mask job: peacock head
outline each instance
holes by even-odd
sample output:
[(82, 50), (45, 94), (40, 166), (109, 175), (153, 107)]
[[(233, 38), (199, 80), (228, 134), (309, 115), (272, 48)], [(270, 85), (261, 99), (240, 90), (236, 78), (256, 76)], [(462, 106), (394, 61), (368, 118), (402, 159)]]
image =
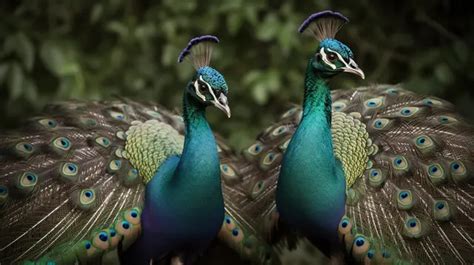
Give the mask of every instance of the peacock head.
[(346, 17), (339, 13), (328, 10), (312, 14), (301, 25), (298, 31), (301, 33), (308, 32), (315, 37), (319, 44), (314, 56), (310, 57), (310, 64), (313, 69), (313, 71), (325, 78), (329, 78), (341, 72), (347, 72), (357, 75), (363, 79), (365, 78), (364, 72), (360, 69), (354, 60), (353, 54), (349, 47), (334, 38), (337, 32), (341, 29), (343, 25), (349, 21)]
[(187, 87), (187, 93), (188, 93), (204, 105), (212, 105), (223, 111), (230, 118), (231, 114), (227, 99), (228, 87), (224, 78), (223, 75), (213, 68), (209, 66), (213, 47), (219, 41), (217, 37), (209, 35), (205, 35), (191, 39), (186, 48), (179, 54), (178, 62), (182, 62), (186, 58), (188, 58), (196, 69), (196, 73)]

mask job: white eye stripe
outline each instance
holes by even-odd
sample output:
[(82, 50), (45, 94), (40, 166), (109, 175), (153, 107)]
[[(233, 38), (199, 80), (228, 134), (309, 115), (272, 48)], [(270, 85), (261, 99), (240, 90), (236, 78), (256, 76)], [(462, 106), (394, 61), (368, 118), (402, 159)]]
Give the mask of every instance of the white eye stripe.
[(196, 80), (194, 83), (194, 91), (196, 94), (201, 100), (205, 101), (205, 99), (204, 95), (201, 94), (199, 90), (199, 85), (200, 85), (198, 81)]
[[(327, 55), (325, 51), (324, 52), (324, 48), (321, 48), (320, 51), (320, 53), (324, 62), (328, 65), (333, 69), (335, 70), (337, 68), (335, 64), (331, 63), (327, 58)], [(328, 50), (330, 50), (329, 48)]]
[[(205, 81), (203, 79), (201, 75), (199, 78), (199, 79), (202, 83), (206, 85), (207, 88), (209, 93), (210, 93), (213, 98), (214, 99), (210, 101), (219, 102), (213, 90), (209, 84)], [(199, 88), (200, 83), (196, 80), (194, 84), (196, 93), (197, 96), (201, 98), (203, 102), (205, 102), (207, 101), (206, 98), (201, 92)]]
[(209, 84), (202, 79), (202, 76), (200, 76), (200, 80), (205, 83), (207, 87), (209, 92), (212, 96), (215, 102), (217, 102), (217, 99), (214, 92)]
[(328, 48), (328, 51), (330, 51), (334, 53), (338, 56), (339, 60), (344, 63), (345, 67), (350, 68), (354, 68), (352, 69), (358, 68), (357, 64), (355, 62), (352, 58), (349, 58), (349, 63), (346, 63), (346, 62), (343, 58), (339, 53)]
[[(197, 79), (194, 83), (195, 91), (196, 95), (200, 98), (201, 98), (202, 101), (206, 102), (206, 98), (201, 92), (199, 88), (200, 84)], [(202, 76), (200, 76), (199, 79), (203, 83), (205, 84), (211, 94), (214, 94), (211, 91), (211, 89), (207, 82), (205, 82), (202, 78)]]
[(339, 53), (328, 48), (328, 50), (336, 54), (340, 61), (343, 62), (346, 67), (348, 67), (353, 68), (350, 66), (350, 62), (348, 65), (344, 59)]
[(328, 51), (332, 52), (338, 56), (339, 60), (345, 63), (345, 60), (343, 58), (338, 52), (334, 51), (329, 48), (328, 47)]

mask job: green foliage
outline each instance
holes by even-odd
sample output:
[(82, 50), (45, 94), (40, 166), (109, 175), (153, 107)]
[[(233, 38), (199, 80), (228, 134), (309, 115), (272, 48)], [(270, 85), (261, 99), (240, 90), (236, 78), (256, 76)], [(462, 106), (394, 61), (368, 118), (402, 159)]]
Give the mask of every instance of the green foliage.
[(17, 126), (18, 122), (38, 111), (47, 103), (73, 98), (86, 99), (105, 99), (118, 95), (156, 102), (172, 109), (180, 107), (182, 90), (193, 71), (190, 65), (176, 64), (178, 54), (192, 36), (215, 33), (221, 39), (212, 64), (224, 74), (230, 87), (232, 119), (226, 120), (221, 113), (212, 110), (210, 117), (214, 128), (238, 147), (249, 144), (260, 130), (271, 123), (291, 102), (301, 102), (303, 78), (307, 58), (314, 52), (315, 42), (310, 38), (300, 37), (296, 30), (301, 22), (312, 12), (330, 8), (344, 13), (352, 21), (339, 33), (339, 38), (354, 50), (358, 64), (366, 73), (367, 79), (362, 81), (346, 75), (336, 78), (331, 86), (340, 88), (377, 83), (405, 83), (408, 88), (417, 92), (433, 94), (454, 102), (464, 114), (474, 118), (473, 112), (469, 109), (474, 101), (471, 87), (474, 82), (472, 46), (474, 24), (466, 7), (458, 1), (387, 1), (372, 3), (366, 0), (349, 2), (340, 0), (306, 1), (235, 0), (231, 1), (203, 0), (122, 1), (118, 0), (96, 1), (59, 1), (31, 0), (27, 1), (1, 1), (0, 6), (0, 100), (0, 127)]

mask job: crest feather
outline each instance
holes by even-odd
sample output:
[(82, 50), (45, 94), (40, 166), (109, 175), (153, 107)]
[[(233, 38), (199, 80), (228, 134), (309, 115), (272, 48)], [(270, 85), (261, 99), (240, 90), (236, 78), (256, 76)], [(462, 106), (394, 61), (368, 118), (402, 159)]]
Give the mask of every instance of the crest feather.
[(190, 40), (187, 46), (183, 49), (178, 58), (178, 62), (181, 63), (186, 57), (190, 60), (196, 70), (200, 68), (205, 66), (209, 66), (212, 54), (213, 47), (217, 43), (219, 43), (219, 39), (215, 36), (211, 35), (205, 35), (199, 36), (194, 38)]
[(348, 18), (347, 18), (340, 13), (328, 10), (316, 13), (309, 16), (301, 25), (298, 30), (301, 34), (307, 29), (309, 29), (310, 33), (319, 41), (329, 38), (334, 38), (336, 34), (342, 27), (345, 23), (349, 22)]

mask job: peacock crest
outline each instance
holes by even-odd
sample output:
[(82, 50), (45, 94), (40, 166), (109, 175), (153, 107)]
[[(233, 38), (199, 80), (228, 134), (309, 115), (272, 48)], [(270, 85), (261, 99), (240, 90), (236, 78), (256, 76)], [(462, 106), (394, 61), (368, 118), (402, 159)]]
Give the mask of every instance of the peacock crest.
[(220, 72), (209, 66), (210, 64), (212, 53), (215, 44), (219, 43), (219, 39), (217, 37), (210, 35), (203, 35), (205, 36), (196, 37), (190, 40), (187, 46), (183, 49), (178, 58), (178, 62), (180, 63), (187, 59), (189, 60), (196, 70), (196, 74), (193, 81), (194, 89), (191, 91), (204, 102), (211, 103), (219, 109), (225, 112), (229, 118), (231, 116), (227, 101), (228, 87), (224, 78)]
[(337, 33), (349, 20), (344, 16), (340, 13), (327, 10), (310, 15), (299, 27), (298, 32), (302, 33), (308, 30), (313, 37), (319, 42), (328, 39), (334, 39)]

